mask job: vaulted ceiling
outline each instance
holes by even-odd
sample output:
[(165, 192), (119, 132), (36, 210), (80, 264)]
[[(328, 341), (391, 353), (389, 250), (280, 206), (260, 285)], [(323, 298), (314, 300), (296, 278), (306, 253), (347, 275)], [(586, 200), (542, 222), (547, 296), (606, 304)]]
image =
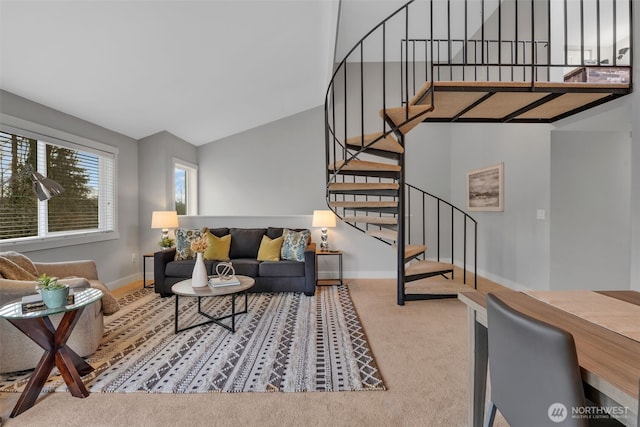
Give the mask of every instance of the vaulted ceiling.
[(0, 88), (137, 139), (166, 130), (195, 145), (203, 144), (322, 104), (332, 64), (338, 5), (337, 1), (272, 1), (268, 0), (196, 1), (4, 1), (0, 2)]
[(339, 60), (366, 32), (407, 0), (106, 0), (84, 1), (54, 0), (0, 0), (0, 88), (26, 98), (137, 139), (166, 130), (195, 145), (201, 145), (323, 104), (335, 57)]
[(408, 0), (22, 0), (0, 0), (0, 88), (137, 139), (166, 130), (195, 145), (201, 145), (323, 104), (335, 57), (338, 62), (363, 35)]

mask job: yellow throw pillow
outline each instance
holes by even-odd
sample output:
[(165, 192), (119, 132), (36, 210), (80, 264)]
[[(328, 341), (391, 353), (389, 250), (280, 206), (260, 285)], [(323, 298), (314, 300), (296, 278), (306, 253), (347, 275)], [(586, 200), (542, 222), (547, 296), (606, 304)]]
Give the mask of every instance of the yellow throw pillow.
[(283, 241), (283, 236), (272, 240), (266, 235), (262, 237), (262, 238), (257, 257), (257, 261), (279, 261), (281, 248)]
[(204, 253), (203, 257), (205, 260), (226, 261), (230, 260), (229, 255), (231, 243), (231, 235), (229, 234), (222, 237), (218, 237), (214, 235), (209, 232), (205, 234), (208, 244), (208, 246)]

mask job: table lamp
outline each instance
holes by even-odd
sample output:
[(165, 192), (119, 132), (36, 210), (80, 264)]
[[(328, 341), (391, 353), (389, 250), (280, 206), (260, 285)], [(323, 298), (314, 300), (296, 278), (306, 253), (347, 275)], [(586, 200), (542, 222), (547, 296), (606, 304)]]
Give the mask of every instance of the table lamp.
[(177, 212), (175, 211), (153, 211), (152, 215), (151, 228), (158, 228), (162, 229), (161, 242), (165, 242), (168, 238), (168, 234), (169, 228), (175, 228), (179, 226)]
[(321, 243), (320, 247), (322, 251), (328, 251), (329, 249), (327, 230), (328, 227), (336, 227), (336, 218), (334, 213), (330, 210), (314, 210), (312, 224), (313, 227), (321, 227)]

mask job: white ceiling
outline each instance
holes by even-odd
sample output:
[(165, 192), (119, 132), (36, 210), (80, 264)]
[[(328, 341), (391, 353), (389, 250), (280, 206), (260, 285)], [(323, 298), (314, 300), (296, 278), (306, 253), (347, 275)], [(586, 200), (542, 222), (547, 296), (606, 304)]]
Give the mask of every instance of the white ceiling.
[(137, 139), (166, 130), (195, 145), (201, 145), (323, 104), (335, 56), (339, 62), (362, 36), (408, 0), (33, 0), (0, 0), (0, 88)]
[[(341, 0), (339, 25), (338, 30), (338, 39), (336, 45), (336, 62), (340, 62), (353, 47), (371, 30), (391, 14), (410, 0)], [(416, 7), (415, 3), (412, 7)]]
[(0, 88), (137, 139), (165, 130), (195, 145), (201, 145), (323, 104), (333, 60), (338, 6), (338, 0), (287, 0), (118, 1), (2, 0), (0, 4)]

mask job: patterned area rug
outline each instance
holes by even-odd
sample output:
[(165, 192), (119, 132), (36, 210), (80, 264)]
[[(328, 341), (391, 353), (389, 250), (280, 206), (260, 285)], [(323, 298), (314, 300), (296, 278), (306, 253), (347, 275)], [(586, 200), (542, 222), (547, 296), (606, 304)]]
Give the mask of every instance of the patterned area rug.
[[(315, 297), (291, 293), (249, 294), (248, 313), (237, 317), (235, 334), (213, 324), (197, 327), (174, 335), (175, 298), (161, 298), (150, 289), (140, 290), (120, 299), (122, 310), (105, 318), (105, 332), (102, 343), (95, 354), (87, 360), (96, 370), (83, 378), (90, 392), (204, 393), (209, 392), (284, 392), (381, 390), (385, 388), (346, 286), (318, 287)], [(180, 298), (180, 327), (205, 321), (197, 312), (197, 298)], [(29, 371), (0, 376), (0, 392), (21, 392), (30, 375)], [(216, 315), (229, 312), (230, 297), (220, 298), (206, 298), (202, 300), (203, 311)], [(67, 391), (60, 375), (52, 375), (42, 391)], [(237, 302), (242, 306), (244, 297)]]

